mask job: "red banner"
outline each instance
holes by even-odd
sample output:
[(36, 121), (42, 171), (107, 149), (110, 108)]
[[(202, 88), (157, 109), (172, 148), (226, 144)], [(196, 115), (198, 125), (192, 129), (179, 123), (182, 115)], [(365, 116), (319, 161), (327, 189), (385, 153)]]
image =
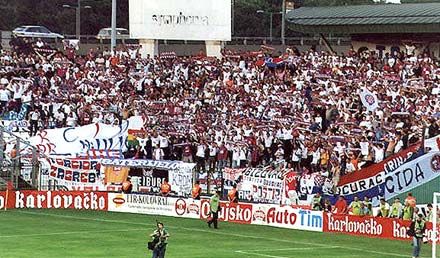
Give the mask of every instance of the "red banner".
[(340, 186), (366, 178), (372, 177), (378, 174), (383, 171), (386, 173), (393, 171), (405, 163), (420, 146), (420, 144), (415, 144), (404, 150), (387, 158), (381, 162), (355, 172), (342, 176), (338, 184)]
[[(253, 208), (253, 204), (242, 203), (238, 203), (220, 202), (221, 209), (219, 213), (219, 221), (227, 221), (236, 223), (247, 224), (251, 224), (252, 220)], [(209, 216), (210, 209), (209, 200), (203, 199), (201, 202), (201, 206), (200, 219), (207, 219), (210, 215)]]
[[(406, 221), (398, 219), (365, 216), (343, 215), (340, 214), (324, 213), (324, 225), (323, 232), (332, 232), (348, 234), (352, 235), (382, 238), (404, 240), (412, 239), (406, 233), (412, 221)], [(426, 235), (430, 241), (431, 240), (432, 230), (432, 223), (426, 223), (427, 228)]]
[(107, 201), (107, 192), (88, 192), (54, 191), (15, 191), (14, 194), (15, 198), (15, 202), (13, 202), (13, 208), (25, 208), (54, 209), (74, 209), (97, 210), (107, 210), (108, 206)]

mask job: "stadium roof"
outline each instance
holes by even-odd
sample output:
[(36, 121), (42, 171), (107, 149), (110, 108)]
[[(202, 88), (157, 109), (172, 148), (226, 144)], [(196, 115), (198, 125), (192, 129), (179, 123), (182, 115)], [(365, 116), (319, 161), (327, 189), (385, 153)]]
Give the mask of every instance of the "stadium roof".
[(296, 31), (307, 33), (337, 33), (352, 34), (375, 33), (440, 33), (440, 3), (425, 3), (421, 4), (403, 4), (371, 5), (344, 6), (330, 7), (304, 7), (290, 11), (287, 16), (291, 28)]

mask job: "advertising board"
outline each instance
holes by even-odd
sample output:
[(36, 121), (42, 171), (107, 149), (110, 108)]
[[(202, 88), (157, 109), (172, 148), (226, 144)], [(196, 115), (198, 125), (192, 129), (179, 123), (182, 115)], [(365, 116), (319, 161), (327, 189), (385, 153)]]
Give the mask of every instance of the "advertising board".
[(183, 1), (179, 0), (129, 0), (129, 11), (130, 37), (137, 39), (155, 39), (178, 40), (206, 40), (231, 41), (231, 0), (187, 0)]

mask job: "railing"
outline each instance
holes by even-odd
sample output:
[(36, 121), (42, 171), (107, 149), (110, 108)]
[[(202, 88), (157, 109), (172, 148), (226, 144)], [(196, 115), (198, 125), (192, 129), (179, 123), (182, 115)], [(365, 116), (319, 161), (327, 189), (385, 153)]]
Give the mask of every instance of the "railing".
[[(36, 148), (30, 145), (29, 142), (17, 135), (7, 130), (2, 126), (0, 126), (0, 189), (4, 189), (6, 185), (6, 182), (10, 181), (15, 188), (22, 189), (28, 188), (36, 189), (39, 181), (39, 163), (38, 158), (43, 156), (38, 152)], [(4, 147), (8, 144), (13, 144), (16, 151), (16, 154), (8, 158), (5, 152), (4, 154)], [(23, 148), (31, 148), (31, 157), (23, 158), (21, 152), (21, 146), (26, 146)], [(27, 169), (30, 177), (25, 180), (22, 172)]]
[[(232, 37), (231, 41), (224, 43), (227, 45), (282, 45), (282, 40), (278, 37)], [(321, 38), (317, 36), (313, 37), (309, 36), (298, 36), (296, 37), (286, 37), (285, 40), (286, 45), (323, 45)], [(82, 44), (89, 44), (110, 45), (110, 39), (97, 39), (95, 35), (81, 35), (80, 40)], [(159, 40), (159, 44), (172, 45), (201, 45), (205, 43), (204, 41), (176, 40)], [(339, 36), (337, 37), (331, 36), (327, 36), (327, 40), (333, 45), (340, 45), (344, 46), (351, 44), (351, 38)], [(138, 44), (138, 39), (117, 39), (117, 44)], [(60, 39), (49, 39), (43, 39), (49, 43), (62, 44)], [(76, 35), (71, 35), (67, 34), (62, 36), (66, 39), (76, 39)], [(9, 40), (11, 33), (3, 33), (3, 40)], [(36, 37), (32, 39), (38, 38)]]

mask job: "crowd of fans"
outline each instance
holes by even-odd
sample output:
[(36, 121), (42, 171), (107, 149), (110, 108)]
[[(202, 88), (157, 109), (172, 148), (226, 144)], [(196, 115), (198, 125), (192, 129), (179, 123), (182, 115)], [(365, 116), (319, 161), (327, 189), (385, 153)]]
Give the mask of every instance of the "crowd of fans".
[[(418, 217), (418, 214), (423, 214), (426, 221), (432, 222), (435, 213), (432, 204), (427, 204), (425, 210), (423, 211), (418, 207), (416, 199), (410, 191), (403, 202), (398, 197), (394, 199), (391, 205), (384, 199), (380, 199), (380, 204), (377, 209), (373, 209), (373, 206), (368, 196), (361, 200), (357, 197), (350, 203), (348, 204), (344, 197), (340, 195), (338, 201), (333, 206), (328, 199), (323, 199), (319, 193), (315, 195), (310, 206), (313, 210), (317, 210), (339, 214), (349, 214), (357, 216), (373, 216), (385, 218), (393, 218), (412, 221)], [(440, 210), (437, 210), (437, 217), (440, 218)]]
[[(202, 55), (187, 57), (162, 56), (141, 58), (137, 46), (124, 46), (113, 49), (90, 49), (86, 55), (77, 55), (74, 49), (69, 48), (65, 51), (53, 50), (39, 39), (37, 42), (24, 41), (14, 42), (12, 50), (3, 50), (0, 56), (0, 112), (4, 116), (12, 112), (24, 114), (24, 119), (29, 122), (31, 136), (43, 128), (79, 126), (98, 122), (117, 125), (130, 116), (137, 115), (146, 117), (145, 130), (131, 137), (127, 155), (139, 158), (180, 160), (197, 163), (197, 171), (219, 170), (226, 166), (239, 167), (267, 165), (279, 161), (285, 161), (298, 172), (323, 172), (337, 180), (340, 176), (378, 162), (418, 141), (423, 137), (431, 137), (440, 134), (438, 118), (440, 114), (439, 87), (440, 70), (428, 51), (417, 52), (411, 48), (381, 56), (373, 51), (357, 52), (351, 49), (348, 53), (337, 54), (312, 50), (301, 53), (294, 48), (287, 49), (285, 53), (275, 53), (267, 47), (258, 52), (234, 53), (225, 51), (222, 59), (208, 58)], [(367, 89), (376, 95), (379, 101), (379, 108), (369, 113), (361, 103), (359, 94), (362, 89)]]

